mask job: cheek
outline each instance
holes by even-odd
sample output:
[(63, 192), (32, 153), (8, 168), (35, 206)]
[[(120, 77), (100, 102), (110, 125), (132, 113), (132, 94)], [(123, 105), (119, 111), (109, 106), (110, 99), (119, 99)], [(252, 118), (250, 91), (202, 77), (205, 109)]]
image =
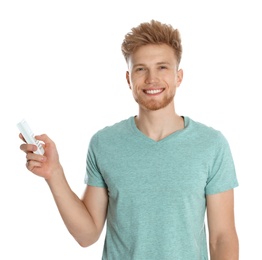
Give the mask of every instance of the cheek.
[(130, 83), (132, 80), (133, 85), (135, 85), (135, 84), (143, 82), (145, 77), (145, 72), (138, 72), (140, 73), (135, 72), (137, 73), (132, 73), (130, 79)]
[(135, 98), (139, 96), (140, 94), (139, 95), (140, 90), (139, 92), (139, 87), (138, 86), (133, 84), (133, 85), (130, 86), (130, 88), (132, 92), (133, 97), (135, 97)]
[(169, 77), (168, 82), (170, 87), (172, 88), (176, 88), (178, 84), (177, 85), (177, 81), (176, 78), (172, 78), (174, 77), (170, 78)]
[(138, 78), (133, 78), (131, 79), (130, 80), (129, 85), (130, 89), (134, 92), (136, 92), (139, 87), (140, 84), (138, 80), (136, 79)]

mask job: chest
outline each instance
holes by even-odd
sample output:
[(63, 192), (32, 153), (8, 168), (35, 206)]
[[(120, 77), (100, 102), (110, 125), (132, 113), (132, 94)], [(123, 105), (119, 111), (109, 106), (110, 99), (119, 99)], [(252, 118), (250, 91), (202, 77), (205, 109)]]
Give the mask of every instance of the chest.
[(113, 150), (102, 156), (107, 157), (100, 166), (101, 173), (108, 187), (109, 195), (111, 198), (116, 198), (120, 195), (123, 197), (127, 196), (141, 199), (143, 197), (153, 199), (156, 197), (173, 198), (185, 198), (189, 196), (195, 196), (203, 198), (208, 175), (209, 167), (208, 159), (204, 153), (192, 147), (184, 146), (164, 146), (134, 147), (133, 146), (119, 147), (115, 151)]

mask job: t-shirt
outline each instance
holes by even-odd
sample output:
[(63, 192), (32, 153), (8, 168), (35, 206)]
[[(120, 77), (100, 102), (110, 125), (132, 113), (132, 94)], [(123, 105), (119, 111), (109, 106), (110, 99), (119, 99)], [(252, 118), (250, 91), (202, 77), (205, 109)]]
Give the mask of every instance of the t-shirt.
[(136, 126), (134, 116), (110, 126), (105, 127), (93, 135), (90, 141), (87, 157), (87, 171), (84, 182), (92, 186), (103, 187), (107, 189), (109, 198), (106, 227), (106, 233), (102, 260), (208, 260), (205, 225), (206, 195), (219, 193), (234, 188), (238, 185), (234, 164), (228, 142), (221, 132), (205, 125), (195, 121), (188, 117), (184, 117), (184, 129), (175, 132), (159, 141), (155, 141), (142, 133)]

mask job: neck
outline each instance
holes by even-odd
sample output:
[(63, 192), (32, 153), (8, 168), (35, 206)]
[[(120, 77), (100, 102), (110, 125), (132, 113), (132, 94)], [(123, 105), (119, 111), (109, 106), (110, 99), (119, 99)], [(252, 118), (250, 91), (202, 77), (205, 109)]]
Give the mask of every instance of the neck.
[(147, 136), (152, 139), (156, 141), (163, 139), (169, 135), (175, 132), (184, 128), (184, 122), (183, 118), (176, 113), (174, 108), (171, 109), (166, 107), (166, 108), (161, 109), (154, 111), (143, 110), (141, 107), (139, 110), (139, 114), (135, 117), (136, 124), (139, 130)]

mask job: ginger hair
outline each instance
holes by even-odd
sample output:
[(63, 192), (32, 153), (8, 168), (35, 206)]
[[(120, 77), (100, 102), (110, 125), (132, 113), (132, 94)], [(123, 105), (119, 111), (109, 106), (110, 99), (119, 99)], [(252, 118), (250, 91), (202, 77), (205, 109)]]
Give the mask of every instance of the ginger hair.
[(155, 20), (152, 20), (149, 22), (142, 23), (136, 27), (133, 27), (130, 32), (125, 35), (123, 42), (121, 46), (122, 54), (127, 62), (129, 58), (139, 47), (149, 44), (155, 44), (159, 45), (162, 44), (166, 44), (171, 47), (174, 51), (178, 64), (180, 63), (182, 54), (182, 49), (180, 33), (178, 29), (174, 29), (171, 25), (165, 24)]

